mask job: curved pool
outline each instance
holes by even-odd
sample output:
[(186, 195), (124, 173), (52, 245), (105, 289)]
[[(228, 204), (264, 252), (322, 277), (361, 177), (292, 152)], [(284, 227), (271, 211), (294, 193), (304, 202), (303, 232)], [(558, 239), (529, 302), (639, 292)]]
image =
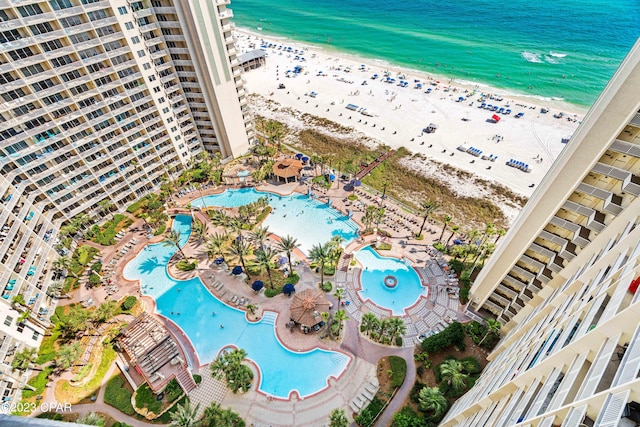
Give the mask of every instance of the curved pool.
[(392, 311), (393, 315), (403, 315), (405, 309), (415, 304), (420, 297), (429, 295), (427, 288), (423, 287), (420, 278), (414, 268), (406, 262), (397, 258), (380, 256), (377, 251), (370, 246), (366, 246), (355, 253), (355, 257), (362, 265), (360, 280), (361, 289), (357, 292), (362, 300), (371, 300), (374, 304)]
[[(267, 311), (259, 322), (251, 323), (246, 320), (244, 311), (228, 306), (213, 296), (198, 278), (183, 281), (172, 278), (168, 273), (166, 267), (176, 248), (159, 244), (148, 245), (131, 261), (124, 267), (124, 276), (130, 280), (139, 280), (142, 292), (156, 300), (156, 312), (175, 322), (190, 339), (202, 364), (207, 363), (215, 359), (221, 349), (230, 345), (245, 349), (249, 359), (255, 362), (261, 373), (259, 390), (269, 395), (287, 399), (293, 390), (303, 397), (317, 392), (327, 387), (327, 381), (330, 376), (338, 377), (345, 369), (350, 359), (348, 355), (340, 352), (317, 349), (301, 353), (290, 351), (278, 339), (274, 327), (278, 313)], [(191, 216), (179, 215), (174, 219), (173, 228), (181, 233), (181, 246), (187, 243), (191, 229)]]
[(297, 239), (301, 250), (307, 255), (313, 245), (327, 243), (333, 236), (340, 235), (347, 245), (358, 236), (358, 225), (345, 215), (327, 204), (298, 193), (288, 196), (280, 196), (273, 193), (258, 191), (252, 188), (247, 189), (228, 189), (221, 193), (197, 198), (190, 203), (194, 207), (237, 207), (254, 202), (262, 197), (268, 197), (272, 212), (268, 215), (263, 224), (268, 227), (271, 232), (281, 237), (290, 235)]

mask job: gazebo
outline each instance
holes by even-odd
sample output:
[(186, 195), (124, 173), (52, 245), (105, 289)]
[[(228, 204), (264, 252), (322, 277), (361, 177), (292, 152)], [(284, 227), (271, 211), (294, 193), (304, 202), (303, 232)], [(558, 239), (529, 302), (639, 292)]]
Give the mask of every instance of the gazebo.
[(276, 162), (273, 167), (273, 173), (280, 181), (280, 178), (284, 178), (285, 182), (288, 183), (290, 178), (293, 178), (295, 182), (298, 178), (303, 167), (302, 161), (300, 160), (289, 158), (285, 158)]
[(295, 295), (290, 307), (291, 318), (295, 323), (301, 325), (302, 329), (311, 328), (323, 321), (321, 313), (329, 311), (331, 304), (325, 296), (323, 291), (315, 289), (306, 289)]

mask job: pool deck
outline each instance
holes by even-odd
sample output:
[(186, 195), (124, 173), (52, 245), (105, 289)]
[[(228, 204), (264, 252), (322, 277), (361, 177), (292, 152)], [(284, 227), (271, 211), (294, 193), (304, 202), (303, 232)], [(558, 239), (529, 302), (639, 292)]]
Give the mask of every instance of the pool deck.
[[(193, 403), (201, 402), (203, 408), (214, 401), (239, 413), (248, 424), (256, 427), (304, 425), (325, 425), (328, 421), (328, 413), (335, 408), (344, 408), (350, 420), (354, 411), (363, 405), (369, 389), (377, 389), (376, 364), (381, 357), (396, 354), (411, 360), (420, 335), (442, 330), (450, 320), (467, 320), (458, 299), (450, 298), (444, 288), (456, 286), (456, 280), (443, 270), (444, 260), (431, 246), (440, 234), (434, 223), (427, 223), (424, 240), (413, 239), (421, 220), (403, 211), (388, 200), (383, 200), (391, 218), (379, 226), (391, 235), (383, 239), (393, 247), (383, 255), (411, 260), (425, 287), (429, 288), (428, 297), (420, 297), (414, 305), (406, 309), (403, 318), (407, 331), (401, 348), (377, 344), (359, 333), (359, 322), (363, 314), (370, 312), (382, 317), (390, 316), (391, 312), (368, 301), (362, 301), (358, 295), (360, 268), (348, 265), (352, 254), (362, 247), (380, 241), (376, 235), (363, 236), (349, 244), (334, 276), (325, 278), (334, 282), (334, 287), (345, 289), (346, 310), (350, 320), (345, 323), (341, 341), (322, 338), (324, 332), (305, 334), (298, 329), (290, 330), (287, 326), (291, 299), (283, 295), (266, 299), (264, 292), (256, 293), (240, 278), (229, 274), (226, 266), (218, 267), (208, 259), (203, 244), (190, 240), (183, 250), (189, 257), (199, 259), (196, 270), (186, 273), (178, 271), (169, 263), (170, 274), (179, 279), (188, 279), (197, 275), (214, 295), (231, 306), (246, 310), (248, 304), (258, 305), (256, 315), (246, 314), (249, 321), (261, 316), (264, 310), (279, 312), (275, 331), (282, 343), (292, 351), (306, 351), (317, 347), (345, 352), (353, 357), (339, 378), (330, 378), (328, 388), (302, 399), (295, 395), (288, 400), (274, 399), (253, 388), (248, 393), (236, 395), (228, 392), (221, 381), (211, 378), (207, 364), (202, 365), (188, 337), (174, 324), (163, 317), (158, 316), (181, 344), (195, 373), (200, 373), (205, 380), (189, 395)], [(103, 265), (113, 267), (111, 279), (118, 287), (114, 295), (107, 295), (104, 287), (89, 289), (82, 287), (65, 304), (93, 299), (98, 304), (107, 299), (117, 300), (126, 295), (141, 296), (146, 310), (153, 313), (155, 306), (153, 299), (141, 295), (138, 283), (123, 278), (123, 268), (146, 244), (162, 241), (160, 236), (149, 239), (145, 232), (129, 232), (115, 246), (105, 247), (88, 243), (102, 250)], [(353, 203), (347, 199), (348, 193), (335, 187), (329, 191), (313, 189), (314, 197), (321, 200), (331, 199), (332, 206), (344, 213), (352, 211), (352, 219), (361, 225), (366, 205), (378, 205), (381, 201), (358, 190), (359, 200)], [(393, 414), (411, 390), (415, 377), (415, 367), (409, 362), (407, 378), (389, 407), (376, 423), (379, 427), (388, 425)], [(297, 249), (293, 256), (296, 270), (301, 278), (295, 289), (315, 288), (320, 278), (308, 267), (304, 254)], [(296, 192), (307, 194), (309, 189), (305, 184), (292, 183), (276, 185), (260, 185), (255, 189), (286, 195)], [(200, 196), (223, 192), (227, 186), (192, 192), (173, 199), (181, 207)], [(193, 210), (193, 215), (208, 224), (209, 232), (217, 231), (204, 213)], [(143, 229), (143, 220), (136, 220), (130, 229)], [(331, 293), (326, 296), (337, 308), (337, 301)], [(170, 209), (174, 213), (189, 213), (188, 209)], [(272, 236), (274, 243), (278, 236)]]

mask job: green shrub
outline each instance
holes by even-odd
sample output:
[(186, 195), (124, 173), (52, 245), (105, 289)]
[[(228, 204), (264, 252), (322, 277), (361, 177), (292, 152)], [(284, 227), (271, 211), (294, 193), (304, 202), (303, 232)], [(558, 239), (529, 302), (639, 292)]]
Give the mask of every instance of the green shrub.
[[(64, 417), (61, 413), (53, 412), (44, 412), (37, 415), (36, 418), (43, 419), (47, 419), (57, 421), (63, 421)], [(114, 426), (111, 427), (115, 427), (115, 424)]]
[(439, 251), (444, 253), (445, 251), (446, 253), (446, 248), (444, 244), (440, 242), (437, 242), (433, 244), (433, 247)]
[(153, 421), (162, 424), (168, 424), (172, 421), (171, 418), (171, 414), (175, 412), (177, 410), (177, 406), (180, 405), (184, 406), (188, 399), (186, 395), (184, 395), (181, 399), (176, 402), (171, 408), (166, 411), (159, 417)]
[(140, 199), (142, 200), (139, 200), (130, 205), (126, 210), (127, 210), (127, 212), (132, 214), (136, 212), (142, 208), (144, 201), (144, 199)]
[(164, 390), (166, 398), (169, 402), (173, 402), (178, 398), (184, 393), (182, 389), (176, 379), (174, 377), (167, 385)]
[(91, 270), (95, 272), (100, 272), (102, 269), (102, 263), (100, 262), (96, 262), (91, 266)]
[(468, 374), (477, 374), (482, 371), (482, 367), (480, 363), (477, 359), (472, 356), (464, 357), (458, 360), (463, 364), (464, 371)]
[(393, 373), (393, 379), (391, 382), (391, 387), (400, 387), (404, 381), (404, 380), (407, 375), (407, 361), (401, 357), (397, 356), (389, 356), (389, 363), (391, 366), (391, 370)]
[(282, 293), (282, 289), (276, 288), (270, 289), (272, 288), (267, 288), (266, 290), (265, 288), (264, 294), (266, 297), (271, 298), (276, 296)]
[(322, 290), (325, 292), (330, 292), (332, 289), (332, 283), (329, 281), (327, 281), (320, 285), (321, 290)]
[(354, 417), (354, 421), (359, 424), (358, 425), (367, 427), (372, 425), (374, 420), (383, 408), (384, 403), (375, 397), (359, 414)]
[(401, 347), (403, 343), (402, 337), (400, 336), (396, 336), (395, 338), (395, 342), (396, 346)]
[(162, 234), (166, 229), (166, 224), (161, 224), (155, 232), (153, 233), (155, 237), (156, 236)]
[(424, 419), (409, 406), (405, 406), (393, 416), (393, 421), (390, 427), (428, 427), (432, 424), (427, 424)]
[(190, 262), (187, 260), (182, 259), (178, 262), (176, 266), (179, 270), (184, 271), (191, 271), (195, 269), (198, 263), (194, 262)]
[(195, 374), (194, 373), (193, 378), (196, 384), (200, 384), (202, 381), (202, 376), (197, 374)]
[(100, 276), (94, 273), (92, 273), (89, 278), (89, 283), (93, 285), (97, 285), (101, 283), (101, 279)]
[(392, 245), (389, 243), (381, 242), (376, 244), (376, 249), (379, 250), (390, 250), (392, 249)]
[(135, 401), (136, 407), (141, 409), (146, 408), (150, 411), (155, 413), (159, 413), (162, 407), (161, 401), (158, 401), (156, 396), (147, 384), (145, 383), (138, 388), (135, 397)]
[(121, 305), (122, 310), (123, 310), (127, 311), (132, 309), (135, 305), (137, 301), (137, 297), (129, 295), (125, 299)]
[(442, 331), (439, 333), (428, 337), (423, 340), (421, 344), (422, 350), (431, 354), (454, 345), (460, 346), (464, 342), (465, 332), (463, 327), (459, 322), (454, 322)]
[(353, 201), (358, 200), (358, 196), (355, 194), (351, 194), (348, 196), (348, 200)]
[(411, 390), (409, 395), (411, 402), (416, 403), (420, 402), (419, 401), (419, 396), (420, 392), (424, 386), (425, 385), (417, 380), (416, 380)]
[(36, 389), (34, 390), (25, 388), (22, 393), (22, 397), (26, 399), (36, 396), (41, 395), (44, 391), (49, 378), (54, 369), (55, 368), (51, 366), (47, 366), (40, 372), (34, 377), (28, 380), (27, 384)]
[(269, 214), (270, 213), (272, 209), (271, 206), (267, 206), (261, 213), (257, 215), (256, 220), (256, 224), (261, 224)]
[(119, 375), (110, 379), (106, 384), (104, 396), (104, 402), (127, 415), (133, 415), (135, 411), (131, 403), (132, 394), (125, 386), (125, 380)]

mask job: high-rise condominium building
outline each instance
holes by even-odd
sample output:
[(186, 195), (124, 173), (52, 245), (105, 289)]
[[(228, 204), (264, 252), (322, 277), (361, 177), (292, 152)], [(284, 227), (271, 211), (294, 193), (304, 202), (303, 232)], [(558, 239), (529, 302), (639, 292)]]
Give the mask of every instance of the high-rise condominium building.
[(234, 45), (229, 0), (132, 0), (0, 0), (0, 216), (0, 399), (10, 400), (25, 378), (9, 368), (14, 355), (24, 347), (37, 347), (57, 301), (46, 292), (53, 276), (52, 261), (58, 256), (54, 247), (60, 225), (81, 212), (94, 216), (99, 212), (99, 202), (106, 200), (121, 209), (160, 184), (161, 180), (182, 169), (193, 156), (202, 150), (219, 151), (223, 159), (245, 153), (253, 136), (252, 122)]
[(443, 422), (442, 426), (627, 426), (640, 421), (640, 332), (640, 255), (640, 184), (640, 41), (632, 50), (583, 121), (477, 279), (471, 291), (472, 307), (492, 311), (504, 324), (505, 335), (489, 358), (490, 362), (473, 388), (454, 405)]

